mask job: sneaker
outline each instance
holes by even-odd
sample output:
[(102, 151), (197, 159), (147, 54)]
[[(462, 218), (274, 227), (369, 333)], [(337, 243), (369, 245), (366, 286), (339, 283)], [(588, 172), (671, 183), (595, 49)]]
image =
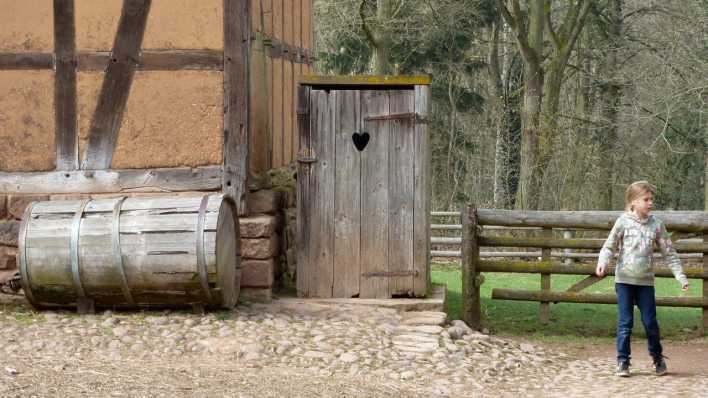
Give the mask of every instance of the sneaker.
[(667, 366), (663, 356), (654, 360), (653, 364), (655, 368), (655, 373), (657, 376), (661, 376), (667, 374)]
[(629, 361), (619, 361), (618, 363), (616, 375), (620, 377), (629, 377), (630, 375), (630, 365)]

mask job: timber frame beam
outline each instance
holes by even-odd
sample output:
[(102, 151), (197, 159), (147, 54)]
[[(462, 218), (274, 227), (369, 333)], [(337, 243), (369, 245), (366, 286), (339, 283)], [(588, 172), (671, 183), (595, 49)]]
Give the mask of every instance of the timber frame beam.
[(222, 166), (208, 166), (195, 168), (168, 168), (113, 170), (82, 170), (39, 172), (12, 173), (0, 172), (0, 192), (10, 192), (20, 194), (60, 194), (85, 193), (152, 192), (210, 191), (222, 189)]

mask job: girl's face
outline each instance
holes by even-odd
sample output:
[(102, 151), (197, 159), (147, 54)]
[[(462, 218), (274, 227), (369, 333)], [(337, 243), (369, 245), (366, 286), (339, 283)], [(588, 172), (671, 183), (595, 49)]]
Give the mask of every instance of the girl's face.
[(630, 203), (634, 210), (635, 214), (643, 218), (647, 217), (652, 209), (654, 204), (654, 196), (650, 191), (641, 195)]

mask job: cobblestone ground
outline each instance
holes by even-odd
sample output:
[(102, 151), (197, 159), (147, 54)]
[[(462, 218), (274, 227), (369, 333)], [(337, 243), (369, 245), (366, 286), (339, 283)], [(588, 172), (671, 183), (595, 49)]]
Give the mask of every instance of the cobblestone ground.
[(637, 364), (630, 379), (618, 379), (612, 374), (612, 359), (581, 358), (525, 342), (503, 339), (473, 331), (460, 322), (447, 323), (442, 312), (398, 312), (390, 309), (343, 305), (291, 305), (277, 302), (270, 305), (240, 306), (232, 312), (219, 312), (200, 316), (182, 312), (108, 312), (83, 317), (69, 312), (33, 312), (20, 304), (0, 304), (0, 397), (79, 396), (182, 397), (205, 396), (254, 397), (323, 397), (494, 396), (608, 396), (622, 395), (645, 396), (707, 396), (708, 374), (687, 374), (659, 377), (652, 376), (648, 364)]

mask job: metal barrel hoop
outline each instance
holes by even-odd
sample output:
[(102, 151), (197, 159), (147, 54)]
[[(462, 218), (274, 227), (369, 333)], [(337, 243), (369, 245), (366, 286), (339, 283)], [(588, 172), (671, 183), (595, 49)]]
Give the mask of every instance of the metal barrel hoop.
[(20, 270), (21, 284), (26, 297), (34, 306), (38, 305), (33, 295), (30, 283), (30, 276), (27, 262), (26, 243), (27, 229), (28, 229), (33, 208), (37, 202), (31, 202), (26, 208), (21, 221), (19, 237)]
[(91, 200), (82, 200), (74, 215), (71, 232), (70, 253), (72, 277), (78, 294), (81, 299), (87, 298), (81, 279), (80, 271), (79, 252), (80, 227), (85, 207)]
[(128, 304), (133, 305), (135, 304), (128, 284), (121, 251), (120, 234), (120, 215), (122, 205), (127, 197), (123, 196), (118, 198), (113, 208), (112, 227), (112, 246), (115, 265), (120, 275), (121, 289)]
[(213, 304), (211, 292), (209, 287), (208, 276), (206, 253), (204, 246), (204, 233), (206, 218), (206, 212), (210, 196), (205, 194), (202, 198), (199, 209), (196, 233), (196, 247), (197, 267), (203, 292), (208, 302)]

